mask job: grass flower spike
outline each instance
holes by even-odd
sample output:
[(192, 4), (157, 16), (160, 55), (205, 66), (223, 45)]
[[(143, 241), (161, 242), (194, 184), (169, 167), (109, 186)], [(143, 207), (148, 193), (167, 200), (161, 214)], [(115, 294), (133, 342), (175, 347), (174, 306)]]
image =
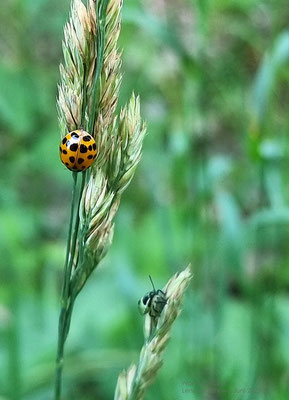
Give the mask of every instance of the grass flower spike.
[(60, 69), (61, 81), (58, 87), (59, 91), (58, 102), (57, 102), (61, 132), (63, 137), (69, 132), (85, 126), (88, 118), (88, 98), (93, 86), (93, 71), (95, 67), (97, 46), (95, 46), (96, 30), (96, 16), (94, 7), (91, 3), (89, 8), (86, 8), (80, 0), (73, 0), (71, 7), (71, 16), (69, 21), (66, 25), (64, 31), (63, 53), (64, 57), (64, 65), (60, 64)]
[[(73, 0), (71, 6), (71, 16), (65, 27), (63, 44), (64, 64), (60, 66), (60, 80), (57, 105), (62, 139), (60, 150), (62, 162), (73, 171), (73, 191), (64, 274), (59, 330), (56, 369), (55, 400), (61, 399), (61, 385), (65, 343), (69, 332), (74, 303), (89, 277), (106, 253), (112, 241), (114, 226), (113, 220), (119, 206), (121, 194), (130, 182), (141, 156), (142, 144), (146, 129), (140, 117), (140, 100), (133, 94), (128, 104), (121, 110), (120, 115), (115, 114), (121, 80), (121, 55), (117, 47), (121, 24), (121, 16), (122, 0), (87, 0), (87, 6), (80, 0)], [(78, 188), (78, 178), (81, 174), (81, 184)]]
[(185, 291), (190, 282), (192, 276), (189, 265), (185, 270), (174, 275), (162, 290), (166, 294), (167, 302), (159, 318), (153, 318), (148, 314), (146, 314), (144, 324), (144, 336), (145, 342), (141, 350), (138, 363), (137, 365), (132, 365), (127, 371), (123, 371), (119, 376), (115, 393), (114, 400), (142, 400), (147, 389), (154, 380), (159, 369), (161, 368), (163, 360), (163, 354), (169, 338), (171, 329), (175, 320), (181, 311), (181, 302)]

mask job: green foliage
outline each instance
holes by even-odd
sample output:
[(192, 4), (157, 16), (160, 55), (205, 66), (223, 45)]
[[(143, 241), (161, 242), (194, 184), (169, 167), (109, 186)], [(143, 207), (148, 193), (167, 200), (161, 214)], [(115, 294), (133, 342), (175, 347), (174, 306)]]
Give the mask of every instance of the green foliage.
[[(147, 276), (151, 274), (157, 287), (161, 287), (174, 272), (191, 261), (194, 275), (183, 313), (175, 326), (160, 375), (148, 394), (147, 399), (264, 399), (282, 400), (288, 397), (289, 334), (288, 304), (289, 270), (288, 147), (289, 143), (288, 92), (289, 85), (288, 54), (288, 9), (286, 1), (237, 0), (158, 2), (127, 0), (124, 5), (123, 22), (120, 45), (123, 49), (123, 71), (125, 75), (120, 94), (120, 104), (124, 105), (132, 90), (141, 95), (142, 117), (148, 122), (148, 134), (145, 139), (143, 156), (134, 180), (123, 197), (117, 218), (112, 248), (76, 303), (71, 332), (67, 345), (65, 399), (112, 399), (118, 373), (135, 359), (142, 344), (142, 319), (137, 310), (137, 300), (151, 287)], [(55, 104), (63, 25), (67, 18), (69, 1), (9, 1), (0, 11), (0, 129), (1, 133), (0, 244), (0, 399), (40, 400), (52, 397), (57, 320), (72, 182), (70, 174), (58, 160), (58, 142), (60, 138)]]

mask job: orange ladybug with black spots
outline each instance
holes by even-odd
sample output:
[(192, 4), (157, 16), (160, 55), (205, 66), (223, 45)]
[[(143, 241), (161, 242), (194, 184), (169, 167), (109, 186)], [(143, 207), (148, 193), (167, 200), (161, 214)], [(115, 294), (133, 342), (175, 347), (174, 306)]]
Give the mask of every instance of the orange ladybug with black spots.
[(94, 138), (87, 132), (83, 130), (76, 130), (67, 134), (61, 141), (60, 148), (60, 157), (62, 162), (68, 169), (72, 171), (79, 172), (83, 171), (87, 169), (92, 165), (97, 154), (96, 145)]

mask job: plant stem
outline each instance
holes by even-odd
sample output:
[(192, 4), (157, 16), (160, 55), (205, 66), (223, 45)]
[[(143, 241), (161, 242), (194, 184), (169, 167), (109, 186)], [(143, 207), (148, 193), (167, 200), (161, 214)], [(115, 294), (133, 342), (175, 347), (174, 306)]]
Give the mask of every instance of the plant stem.
[[(81, 200), (86, 180), (86, 170), (82, 174), (82, 179), (80, 191), (78, 200), (76, 213), (74, 230), (72, 238), (71, 253), (70, 262), (68, 266), (69, 276), (68, 274), (69, 279), (68, 286), (68, 292), (66, 301), (65, 306), (66, 304), (63, 320), (62, 330), (61, 335), (63, 338), (63, 347), (64, 347), (66, 339), (68, 335), (70, 327), (71, 317), (76, 296), (72, 287), (71, 286), (72, 271), (73, 263), (75, 259), (76, 247), (78, 235), (79, 223), (80, 222), (79, 217), (79, 213)], [(76, 269), (78, 265), (74, 265), (74, 269)]]
[(105, 32), (106, 16), (106, 12), (108, 4), (108, 0), (105, 0), (99, 4), (98, 9), (98, 28), (96, 45), (97, 49), (96, 53), (97, 53), (96, 69), (93, 87), (94, 87), (92, 99), (92, 105), (91, 109), (92, 117), (89, 122), (89, 133), (94, 132), (94, 127), (98, 112), (97, 106), (97, 102), (99, 97), (100, 88), (100, 84), (98, 84), (100, 77), (101, 69), (103, 65), (103, 60), (105, 41)]
[[(69, 284), (71, 276), (73, 264), (75, 257), (76, 248), (77, 240), (79, 225), (80, 219), (79, 221), (79, 216), (80, 204), (83, 191), (86, 179), (86, 171), (82, 172), (82, 178), (80, 191), (78, 199), (76, 212), (75, 219), (75, 223), (72, 238), (70, 253), (69, 261), (67, 271), (67, 275), (69, 278), (68, 285), (67, 289), (69, 293)], [(70, 295), (70, 293), (67, 294)]]
[(77, 172), (72, 172), (73, 179), (72, 200), (71, 204), (70, 219), (68, 235), (67, 243), (66, 256), (64, 270), (65, 271), (64, 278), (62, 295), (62, 299), (66, 297), (68, 293), (68, 286), (69, 280), (66, 278), (70, 276), (69, 266), (70, 258), (71, 239), (72, 235), (72, 229), (74, 217), (74, 212), (76, 197), (77, 180), (78, 176)]
[[(75, 299), (78, 293), (74, 291), (71, 285), (71, 279), (72, 271), (76, 269), (80, 259), (77, 257), (75, 262), (75, 256), (77, 251), (77, 243), (79, 227), (79, 212), (82, 195), (86, 180), (86, 171), (83, 171), (82, 176), (81, 188), (79, 192), (77, 206), (76, 205), (76, 199), (77, 173), (73, 172), (73, 181), (74, 179), (73, 189), (70, 222), (68, 236), (67, 248), (64, 272), (64, 278), (62, 295), (61, 310), (59, 319), (58, 338), (58, 343), (56, 363), (55, 394), (54, 400), (61, 400), (62, 374), (65, 342), (68, 335), (70, 326), (72, 313)], [(91, 114), (88, 124), (88, 130), (90, 133), (94, 132), (94, 127), (97, 116), (97, 104), (99, 96), (100, 86), (99, 82), (103, 60), (105, 41), (105, 34), (106, 12), (108, 0), (98, 1), (98, 17), (99, 21), (96, 45), (97, 49), (97, 54), (96, 69), (93, 87)], [(86, 93), (84, 93), (81, 118), (82, 122), (82, 126), (85, 126), (85, 113), (87, 102)], [(86, 88), (87, 75), (86, 70), (83, 84), (83, 88)], [(73, 220), (74, 222), (74, 229), (72, 233)], [(74, 215), (75, 205), (76, 207), (75, 217)], [(82, 247), (78, 251), (83, 251)], [(83, 245), (80, 242), (80, 247)]]
[(60, 400), (61, 392), (62, 375), (63, 365), (64, 344), (65, 342), (64, 337), (62, 333), (63, 332), (62, 328), (64, 319), (65, 318), (66, 310), (64, 307), (62, 307), (59, 319), (58, 343), (57, 352), (56, 366), (55, 385), (55, 392), (54, 396), (55, 400)]
[(83, 64), (83, 70), (84, 68), (83, 77), (83, 89), (82, 87), (83, 94), (82, 107), (81, 116), (81, 120), (82, 128), (87, 129), (87, 128), (85, 125), (85, 116), (87, 104), (87, 89), (86, 91), (87, 83), (87, 75), (86, 66), (87, 65)]
[[(69, 330), (73, 305), (75, 298), (71, 296), (71, 291), (70, 284), (71, 276), (76, 249), (77, 237), (79, 226), (79, 212), (81, 199), (86, 179), (86, 171), (82, 173), (82, 180), (76, 208), (75, 219), (74, 216), (74, 212), (76, 204), (77, 194), (77, 181), (78, 173), (73, 171), (73, 186), (71, 210), (66, 257), (64, 271), (65, 269), (62, 295), (61, 310), (59, 320), (58, 339), (58, 343), (56, 363), (55, 395), (55, 400), (60, 400), (61, 392), (61, 387), (63, 364), (64, 346)], [(72, 234), (73, 221), (74, 223), (74, 229)]]
[(61, 391), (61, 379), (63, 362), (63, 358), (64, 344), (65, 340), (63, 337), (63, 326), (66, 312), (69, 293), (69, 283), (71, 270), (69, 266), (72, 255), (70, 252), (71, 247), (72, 229), (74, 217), (74, 211), (76, 199), (76, 195), (77, 181), (78, 174), (75, 172), (73, 172), (73, 182), (72, 197), (69, 228), (67, 244), (66, 255), (64, 270), (64, 276), (62, 293), (61, 310), (59, 319), (58, 338), (58, 343), (56, 363), (55, 393), (55, 400), (60, 399)]

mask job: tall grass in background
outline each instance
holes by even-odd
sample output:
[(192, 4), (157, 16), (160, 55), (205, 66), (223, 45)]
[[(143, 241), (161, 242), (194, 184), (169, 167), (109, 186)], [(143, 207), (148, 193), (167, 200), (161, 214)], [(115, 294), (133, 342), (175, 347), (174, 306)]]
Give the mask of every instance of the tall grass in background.
[[(124, 5), (120, 46), (123, 50), (123, 69), (125, 77), (119, 94), (122, 105), (134, 89), (142, 97), (142, 111), (150, 133), (146, 138), (142, 162), (131, 187), (126, 191), (117, 217), (114, 242), (95, 279), (91, 277), (77, 303), (67, 349), (66, 390), (71, 399), (111, 399), (119, 371), (137, 358), (141, 342), (142, 319), (135, 326), (135, 303), (147, 288), (147, 275), (151, 274), (157, 286), (175, 272), (175, 266), (191, 261), (194, 267), (193, 286), (183, 312), (173, 332), (174, 339), (165, 356), (165, 365), (147, 396), (147, 400), (175, 398), (187, 399), (210, 398), (230, 399), (237, 395), (243, 399), (283, 399), (287, 397), (288, 353), (288, 149), (288, 89), (287, 34), (289, 17), (287, 3), (281, 0), (275, 2), (230, 0), (214, 2), (139, 2), (127, 0)], [(1, 237), (0, 294), (0, 395), (5, 398), (48, 399), (54, 374), (55, 326), (57, 319), (59, 287), (55, 288), (56, 277), (60, 281), (64, 239), (70, 186), (66, 171), (59, 169), (58, 153), (47, 149), (58, 149), (56, 118), (52, 118), (54, 111), (55, 87), (58, 77), (57, 64), (60, 57), (60, 42), (69, 2), (43, 1), (39, 2), (12, 2), (1, 8), (0, 123), (2, 142), (0, 163), (2, 172), (0, 198)], [(116, 296), (122, 300), (115, 305)]]

